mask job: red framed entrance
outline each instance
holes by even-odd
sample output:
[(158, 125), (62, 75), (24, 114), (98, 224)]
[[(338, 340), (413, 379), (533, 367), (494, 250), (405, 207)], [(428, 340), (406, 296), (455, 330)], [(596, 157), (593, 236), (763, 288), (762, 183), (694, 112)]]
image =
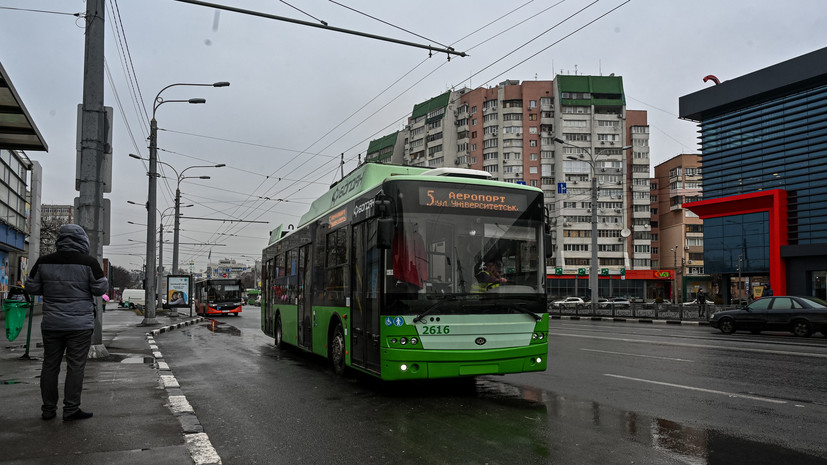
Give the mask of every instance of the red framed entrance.
[(786, 295), (786, 264), (781, 255), (781, 247), (788, 244), (787, 209), (787, 193), (782, 188), (751, 193), (686, 203), (682, 204), (682, 208), (687, 208), (696, 214), (702, 219), (731, 216), (768, 211), (769, 231), (770, 283), (775, 295)]

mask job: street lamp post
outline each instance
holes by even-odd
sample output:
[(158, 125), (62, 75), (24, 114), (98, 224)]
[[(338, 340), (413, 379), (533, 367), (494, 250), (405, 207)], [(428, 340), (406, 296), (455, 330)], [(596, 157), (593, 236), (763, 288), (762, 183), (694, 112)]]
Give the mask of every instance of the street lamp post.
[[(156, 189), (157, 167), (157, 126), (156, 113), (158, 108), (164, 103), (175, 102), (198, 104), (206, 103), (206, 99), (200, 98), (165, 100), (160, 96), (163, 91), (174, 86), (203, 86), (224, 87), (229, 86), (229, 82), (217, 82), (212, 84), (175, 83), (167, 86), (160, 90), (154, 100), (152, 118), (150, 122), (149, 153), (148, 191), (147, 214), (147, 264), (155, 263), (156, 246), (155, 241), (155, 231), (156, 223), (155, 219), (157, 195)], [(145, 293), (146, 306), (145, 317), (140, 325), (145, 326), (158, 324), (155, 317), (156, 306), (155, 301), (155, 291), (156, 285), (154, 273), (147, 273), (147, 283)]]
[[(169, 210), (173, 209), (175, 207), (168, 207), (164, 210), (157, 209), (161, 219), (161, 224), (159, 228), (158, 253), (158, 262), (156, 274), (158, 280), (162, 280), (164, 275), (163, 256), (163, 248), (164, 218)], [(164, 295), (162, 282), (158, 282), (156, 296), (156, 309), (158, 303), (162, 303), (163, 295)], [(135, 205), (142, 205), (138, 203), (128, 200), (127, 203)], [(128, 224), (138, 225), (138, 224), (128, 220)], [(183, 207), (189, 207), (194, 206), (191, 204)]]
[(173, 248), (172, 265), (174, 273), (178, 269), (179, 247), (179, 231), (180, 209), (180, 185), (183, 180), (188, 178), (201, 179), (210, 179), (210, 176), (194, 176), (188, 177), (183, 175), (186, 171), (192, 168), (211, 168), (209, 167), (219, 168), (227, 165), (223, 164), (209, 165), (197, 165), (188, 167), (182, 170), (179, 175), (176, 170), (177, 179), (177, 183), (175, 199), (175, 210), (174, 227)]
[[(591, 252), (589, 280), (589, 285), (591, 289), (591, 309), (593, 314), (596, 313), (598, 307), (599, 295), (598, 289), (599, 285), (598, 230), (598, 193), (597, 172), (595, 164), (595, 158), (601, 154), (594, 155), (587, 148), (578, 146), (567, 142), (562, 139), (555, 137), (553, 140), (558, 143), (580, 149), (588, 155), (588, 160), (572, 156), (566, 158), (573, 160), (586, 162), (590, 167), (592, 176), (591, 183)], [(631, 149), (631, 146), (623, 146), (620, 151)]]
[[(175, 273), (178, 268), (179, 235), (180, 203), (180, 184), (185, 179), (211, 179), (211, 176), (185, 176), (184, 173), (191, 168), (218, 168), (226, 166), (226, 164), (204, 165), (196, 165), (190, 166), (184, 169), (179, 173), (175, 167), (168, 163), (158, 161), (157, 163), (165, 165), (175, 172), (177, 182), (175, 198), (175, 212), (173, 234), (173, 243), (172, 272)], [(145, 161), (145, 159), (135, 154), (129, 154), (130, 157)]]
[(673, 266), (674, 270), (673, 285), (673, 297), (675, 304), (679, 303), (678, 295), (677, 278), (678, 273), (677, 256), (678, 247), (677, 245), (672, 249), (673, 253)]

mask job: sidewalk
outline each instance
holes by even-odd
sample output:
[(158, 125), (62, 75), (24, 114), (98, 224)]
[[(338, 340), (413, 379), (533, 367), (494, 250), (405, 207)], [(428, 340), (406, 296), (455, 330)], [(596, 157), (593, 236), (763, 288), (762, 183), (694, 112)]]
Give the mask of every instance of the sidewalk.
[(35, 315), (32, 324), (30, 360), (20, 358), (25, 352), (27, 324), (13, 343), (3, 337), (0, 341), (0, 464), (160, 464), (194, 464), (182, 430), (182, 421), (168, 407), (169, 390), (161, 384), (158, 366), (147, 339), (148, 332), (199, 319), (183, 316), (175, 318), (158, 316), (158, 326), (140, 327), (143, 317), (130, 310), (117, 309), (113, 302), (103, 314), (103, 343), (110, 355), (104, 359), (90, 359), (86, 366), (82, 403), (82, 409), (95, 413), (92, 419), (64, 423), (61, 419), (65, 363), (61, 366), (60, 383), (60, 398), (57, 418), (45, 421), (40, 418), (41, 403), (39, 381), (43, 351), (40, 332), (41, 315)]

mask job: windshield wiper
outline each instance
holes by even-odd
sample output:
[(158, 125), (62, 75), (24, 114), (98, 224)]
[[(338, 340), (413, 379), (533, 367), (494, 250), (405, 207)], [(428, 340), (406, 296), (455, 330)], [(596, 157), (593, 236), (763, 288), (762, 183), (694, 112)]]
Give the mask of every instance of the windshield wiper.
[(525, 305), (526, 304), (510, 304), (506, 307), (515, 310), (521, 313), (527, 314), (535, 318), (536, 321), (540, 321), (542, 318), (542, 316), (535, 313), (527, 309), (521, 307)]
[(445, 301), (450, 300), (456, 300), (456, 296), (452, 294), (448, 294), (450, 295), (437, 296), (438, 300), (434, 304), (429, 307), (423, 312), (413, 319), (413, 323), (416, 323), (420, 321), (426, 316), (431, 313), (444, 303)]

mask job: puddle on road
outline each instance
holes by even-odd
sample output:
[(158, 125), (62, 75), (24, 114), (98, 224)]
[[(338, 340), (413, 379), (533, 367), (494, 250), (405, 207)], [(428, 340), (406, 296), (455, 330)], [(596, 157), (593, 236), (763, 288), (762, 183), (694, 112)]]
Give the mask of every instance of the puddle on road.
[(202, 325), (210, 330), (211, 332), (216, 333), (228, 334), (234, 336), (241, 336), (241, 330), (233, 326), (223, 322), (214, 319), (210, 319), (206, 324)]
[(827, 460), (777, 445), (754, 441), (730, 435), (714, 430), (686, 426), (670, 420), (652, 417), (603, 405), (599, 403), (559, 395), (540, 389), (524, 386), (518, 386), (482, 378), (477, 380), (476, 388), (477, 396), (507, 403), (520, 402), (523, 406), (544, 412), (549, 421), (561, 421), (569, 426), (596, 429), (609, 436), (618, 435), (624, 440), (629, 440), (648, 445), (669, 455), (682, 463), (704, 465), (729, 465), (739, 463), (755, 465), (768, 464), (825, 465)]

